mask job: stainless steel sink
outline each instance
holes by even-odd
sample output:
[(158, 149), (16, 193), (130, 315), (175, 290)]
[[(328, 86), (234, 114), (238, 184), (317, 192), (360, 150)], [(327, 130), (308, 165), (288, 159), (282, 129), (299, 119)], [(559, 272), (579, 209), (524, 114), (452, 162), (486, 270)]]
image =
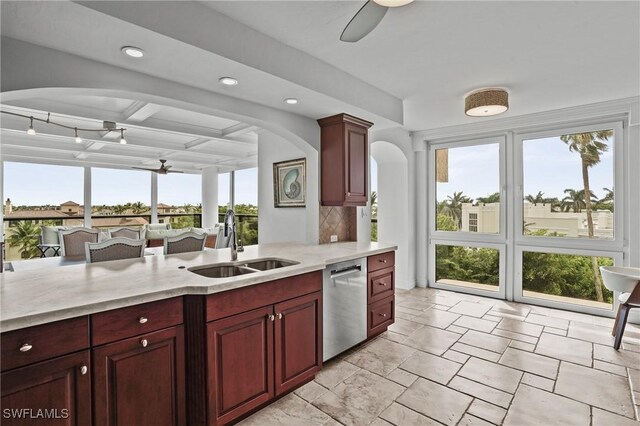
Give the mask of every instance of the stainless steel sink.
[(289, 260), (273, 258), (267, 258), (265, 259), (258, 259), (244, 263), (243, 265), (249, 268), (256, 269), (262, 271), (270, 270), (285, 267), (299, 264), (299, 262)]
[(285, 259), (273, 258), (260, 258), (246, 261), (212, 264), (187, 268), (188, 271), (209, 278), (227, 278), (252, 273), (270, 270), (299, 264), (299, 262)]
[(257, 270), (248, 268), (241, 266), (233, 264), (224, 264), (222, 265), (213, 265), (209, 266), (197, 267), (188, 268), (189, 271), (202, 276), (210, 278), (226, 278), (231, 277), (257, 272)]

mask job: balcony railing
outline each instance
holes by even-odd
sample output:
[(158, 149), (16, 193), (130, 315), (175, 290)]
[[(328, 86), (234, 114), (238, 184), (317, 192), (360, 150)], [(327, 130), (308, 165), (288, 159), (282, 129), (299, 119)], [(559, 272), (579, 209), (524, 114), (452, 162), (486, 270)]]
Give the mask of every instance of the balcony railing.
[[(55, 216), (11, 218), (4, 218), (4, 260), (14, 260), (37, 257), (41, 256), (36, 246), (40, 243), (40, 226), (83, 226), (85, 217), (78, 215), (65, 217)], [(130, 227), (140, 227), (151, 222), (151, 215), (146, 212), (141, 214), (105, 215), (92, 215), (92, 227), (98, 229), (105, 229), (125, 226)], [(238, 239), (245, 245), (258, 244), (258, 214), (236, 214), (236, 221), (238, 232)], [(202, 213), (163, 213), (158, 215), (158, 223), (171, 223), (172, 229), (181, 229), (193, 227), (202, 228)], [(217, 222), (221, 223), (224, 219), (224, 214), (219, 214)], [(21, 235), (12, 243), (12, 236), (17, 232)]]

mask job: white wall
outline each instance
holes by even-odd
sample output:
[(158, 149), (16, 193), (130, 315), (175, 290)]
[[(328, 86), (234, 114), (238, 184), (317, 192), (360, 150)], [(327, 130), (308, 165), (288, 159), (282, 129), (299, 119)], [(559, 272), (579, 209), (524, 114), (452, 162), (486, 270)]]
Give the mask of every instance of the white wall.
[(414, 288), (417, 282), (416, 243), (416, 204), (414, 195), (416, 181), (414, 177), (415, 171), (415, 163), (411, 137), (406, 130), (398, 128), (375, 131), (370, 133), (371, 153), (378, 165), (378, 241), (398, 244), (398, 250), (396, 254), (396, 276), (397, 286), (401, 288)]
[[(318, 243), (319, 213), (318, 190), (318, 158), (317, 151), (296, 146), (292, 143), (268, 131), (260, 131), (258, 142), (258, 179), (259, 243), (294, 241), (313, 243)], [(273, 169), (273, 163), (306, 157), (306, 208), (274, 208)]]

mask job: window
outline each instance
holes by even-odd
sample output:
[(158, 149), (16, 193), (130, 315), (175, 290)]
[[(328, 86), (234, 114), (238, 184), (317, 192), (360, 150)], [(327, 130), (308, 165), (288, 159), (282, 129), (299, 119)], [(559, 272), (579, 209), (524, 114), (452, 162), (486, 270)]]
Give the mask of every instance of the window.
[(114, 227), (139, 227), (150, 222), (151, 181), (150, 172), (129, 170), (98, 168), (92, 168), (92, 227), (103, 229)]
[(469, 231), (472, 232), (478, 232), (478, 214), (476, 213), (469, 213)]
[(435, 247), (436, 283), (459, 286), (494, 292), (499, 291), (500, 277), (500, 250), (492, 248), (437, 244)]
[[(436, 231), (477, 232), (492, 234), (500, 234), (500, 187), (501, 172), (500, 161), (500, 143), (479, 143), (471, 145), (435, 149), (435, 155), (436, 227)], [(471, 228), (471, 217), (475, 217), (474, 231)]]
[(609, 240), (614, 239), (614, 207), (615, 203), (614, 188), (614, 129), (606, 127), (578, 133), (568, 133), (538, 138), (526, 139), (522, 140), (523, 164), (523, 234), (532, 237), (555, 237)]
[(40, 257), (41, 253), (38, 248), (42, 226), (82, 226), (84, 213), (84, 195), (83, 191), (84, 171), (81, 167), (9, 162), (4, 162), (4, 169), (4, 221), (5, 253), (7, 261)]
[(157, 209), (159, 222), (164, 223), (171, 223), (172, 229), (181, 229), (193, 227), (201, 227), (202, 200), (202, 175), (171, 173), (166, 175), (158, 175), (158, 202)]
[(258, 185), (257, 168), (240, 170), (234, 172), (234, 201), (235, 203), (234, 210), (236, 214), (238, 231), (238, 237), (244, 245), (258, 244)]

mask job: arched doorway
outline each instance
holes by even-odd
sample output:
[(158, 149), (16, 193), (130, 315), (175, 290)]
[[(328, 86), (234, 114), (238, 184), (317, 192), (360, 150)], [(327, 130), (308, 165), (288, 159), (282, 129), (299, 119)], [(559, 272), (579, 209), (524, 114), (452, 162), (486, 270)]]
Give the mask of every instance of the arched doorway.
[[(396, 255), (396, 286), (402, 288), (414, 288), (414, 283), (410, 280), (409, 267), (409, 234), (412, 230), (409, 208), (409, 176), (407, 159), (402, 150), (392, 143), (381, 141), (371, 143), (371, 154), (376, 166), (373, 172), (378, 175), (372, 177), (372, 187), (376, 189), (377, 203), (377, 240), (380, 242), (396, 244), (398, 248)], [(376, 185), (373, 185), (373, 179), (377, 180)]]

